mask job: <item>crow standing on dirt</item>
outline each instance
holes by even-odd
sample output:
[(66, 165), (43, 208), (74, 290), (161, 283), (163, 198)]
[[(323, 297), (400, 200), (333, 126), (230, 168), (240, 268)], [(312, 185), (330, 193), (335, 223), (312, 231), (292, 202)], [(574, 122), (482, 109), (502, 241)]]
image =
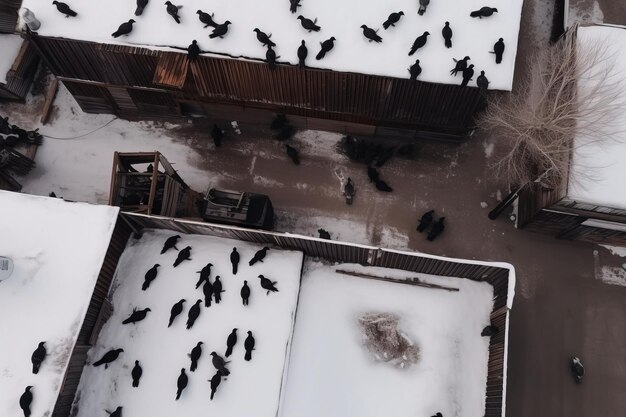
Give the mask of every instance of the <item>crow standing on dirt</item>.
[(212, 263), (209, 263), (200, 270), (202, 271), (199, 271), (195, 272), (200, 274), (199, 280), (197, 282), (195, 286), (196, 289), (198, 289), (202, 283), (206, 281), (210, 278)]
[(381, 43), (382, 41), (382, 37), (377, 34), (377, 31), (364, 25), (359, 26), (363, 29), (363, 35), (367, 38), (369, 42), (373, 41), (377, 43)]
[(180, 18), (178, 14), (179, 9), (183, 7), (172, 4), (170, 1), (166, 1), (165, 4), (167, 13), (175, 20), (177, 24), (180, 24)]
[(502, 62), (502, 56), (505, 49), (505, 45), (503, 41), (503, 38), (499, 38), (499, 39), (494, 45), (493, 50), (491, 53), (495, 54), (495, 60), (498, 65)]
[(319, 236), (320, 238), (330, 240), (331, 238), (330, 233), (326, 230), (322, 228), (321, 228), (319, 229), (318, 230)]
[(177, 380), (177, 388), (176, 399), (177, 401), (180, 397), (183, 391), (187, 386), (188, 382), (188, 378), (185, 372), (185, 368), (182, 368), (179, 376)]
[(135, 323), (143, 320), (151, 310), (150, 308), (145, 308), (145, 309), (137, 311), (138, 310), (134, 309), (132, 314), (126, 319), (121, 323), (123, 324), (133, 324)]
[(240, 256), (238, 252), (236, 247), (234, 247), (233, 250), (230, 255), (230, 259), (232, 266), (232, 271), (233, 275), (236, 275), (238, 270), (238, 265), (240, 260)]
[(458, 72), (463, 72), (467, 67), (468, 62), (471, 58), (469, 56), (465, 56), (463, 59), (459, 60), (453, 58), (454, 63), (455, 61), (455, 66), (450, 72), (450, 74), (456, 76)]
[(263, 289), (267, 290), (267, 294), (265, 295), (269, 295), (270, 292), (276, 292), (280, 291), (276, 288), (277, 281), (272, 281), (262, 275), (257, 276), (260, 278), (261, 286)]
[(67, 18), (71, 16), (73, 17), (77, 16), (77, 13), (70, 8), (66, 3), (60, 2), (59, 2), (55, 0), (51, 3), (56, 6), (57, 10), (61, 13), (66, 15), (65, 17)]
[(31, 413), (30, 406), (32, 402), (33, 398), (33, 395), (31, 391), (32, 387), (33, 386), (27, 386), (25, 389), (24, 393), (20, 396), (19, 403), (20, 407), (23, 411), (25, 417), (29, 417)]
[(444, 26), (442, 29), (442, 35), (444, 39), (444, 43), (446, 48), (451, 48), (452, 46), (452, 41), (451, 41), (453, 34), (452, 30), (450, 26), (449, 22), (446, 21)]
[(199, 341), (197, 344), (192, 350), (189, 355), (191, 361), (190, 370), (192, 372), (194, 372), (197, 368), (197, 363), (202, 353), (202, 346), (203, 342)]
[(269, 38), (271, 38), (271, 34), (269, 35), (257, 28), (253, 29), (253, 31), (257, 33), (256, 34), (257, 40), (263, 44), (263, 46), (269, 46), (274, 47), (277, 45)]
[(214, 124), (214, 125), (211, 131), (211, 135), (214, 141), (214, 143), (216, 147), (220, 147), (222, 143), (222, 139), (224, 135), (223, 129), (219, 128), (217, 124)]
[(584, 367), (581, 361), (578, 357), (571, 357), (571, 371), (577, 384), (580, 384), (585, 373)]
[(105, 369), (107, 369), (109, 364), (116, 360), (119, 356), (120, 353), (124, 352), (124, 350), (120, 348), (121, 349), (114, 349), (109, 351), (105, 353), (101, 359), (94, 363), (93, 364), (94, 367), (97, 367), (103, 364), (105, 365)]
[(204, 284), (203, 288), (203, 292), (205, 299), (205, 307), (209, 307), (211, 306), (211, 302), (214, 290), (213, 285), (210, 281), (211, 280), (207, 279)]
[(188, 313), (188, 319), (186, 325), (186, 327), (188, 330), (192, 328), (197, 318), (199, 317), (200, 313), (200, 304), (203, 300), (197, 300), (195, 304), (191, 307)]
[(193, 40), (191, 44), (189, 45), (187, 49), (188, 55), (187, 54), (188, 60), (193, 61), (200, 55), (201, 51), (198, 45), (197, 44), (197, 40)]
[(42, 363), (45, 360), (47, 353), (45, 346), (45, 342), (40, 342), (35, 350), (31, 355), (32, 369), (32, 374), (37, 374)]
[(400, 12), (395, 12), (390, 14), (387, 19), (383, 24), (383, 28), (386, 30), (391, 26), (395, 27), (395, 23), (397, 23), (404, 14), (403, 11), (398, 11)]
[(145, 291), (148, 289), (151, 283), (156, 277), (158, 272), (157, 269), (160, 265), (159, 264), (155, 264), (154, 266), (149, 269), (146, 273), (144, 278), (144, 282), (142, 286), (142, 290)]
[(195, 13), (197, 13), (200, 21), (204, 24), (205, 24), (204, 28), (206, 28), (210, 26), (214, 28), (218, 26), (218, 25), (213, 19), (214, 14), (210, 14), (206, 13), (201, 10), (199, 10)]
[(234, 328), (227, 338), (227, 349), (224, 356), (228, 357), (232, 354), (233, 348), (236, 345), (237, 341), (237, 333), (236, 335), (237, 328)]
[(300, 15), (296, 18), (301, 21), (300, 22), (302, 27), (310, 33), (312, 31), (319, 32), (321, 28), (319, 27), (321, 26), (316, 25), (317, 19), (317, 17), (313, 20), (306, 18), (301, 15)]
[(428, 241), (432, 241), (437, 237), (444, 231), (445, 227), (444, 223), (445, 217), (441, 217), (435, 223), (432, 228), (429, 232), (427, 238)]
[(240, 291), (240, 293), (242, 300), (243, 305), (248, 305), (249, 303), (249, 299), (251, 292), (246, 280), (244, 280), (244, 283)]
[(423, 34), (416, 38), (408, 54), (409, 56), (413, 55), (416, 51), (424, 46), (427, 42), (428, 37), (430, 33), (426, 30)]
[(175, 318), (182, 312), (183, 308), (183, 304), (186, 300), (185, 299), (181, 299), (181, 300), (174, 304), (171, 310), (168, 327), (169, 328), (172, 324)]
[(300, 46), (298, 47), (297, 54), (299, 61), (299, 68), (303, 69), (304, 67), (305, 69), (305, 61), (308, 54), (308, 50), (305, 44), (305, 40), (302, 40)]
[(419, 75), (421, 74), (422, 70), (419, 64), (420, 60), (418, 58), (415, 62), (408, 70), (410, 74), (410, 80), (416, 80)]
[(119, 26), (118, 30), (113, 33), (112, 32), (112, 37), (117, 38), (123, 35), (127, 35), (131, 33), (133, 29), (133, 24), (136, 22), (132, 19), (131, 19), (127, 22), (123, 23)]
[(143, 12), (148, 3), (149, 0), (137, 0), (136, 3), (137, 7), (135, 12), (135, 16), (139, 16), (142, 15)]
[(419, 0), (419, 6), (418, 13), (421, 17), (425, 13), (428, 6), (430, 2), (430, 0)]
[(191, 248), (189, 245), (178, 253), (177, 259), (175, 261), (172, 267), (176, 267), (186, 260), (191, 260), (190, 255)]
[(178, 240), (182, 236), (178, 235), (174, 235), (176, 236), (169, 237), (164, 244), (161, 254), (163, 254), (172, 248), (178, 250), (178, 248), (176, 248), (176, 244)]
[(263, 247), (263, 248), (256, 252), (253, 258), (249, 261), (249, 265), (251, 266), (253, 265), (257, 262), (262, 262), (266, 255), (268, 250), (269, 250), (269, 247)]
[(327, 53), (333, 49), (334, 45), (335, 37), (332, 37), (320, 43), (321, 48), (319, 53), (316, 56), (316, 60), (320, 60), (324, 58)]
[(420, 217), (419, 223), (416, 229), (420, 233), (424, 231), (432, 224), (433, 220), (433, 216), (434, 210), (429, 210)]
[(136, 360), (133, 368), (131, 372), (132, 382), (132, 387), (138, 387), (139, 385), (140, 379), (142, 375), (143, 371), (141, 366), (140, 365), (138, 360)]
[(348, 178), (347, 182), (344, 187), (343, 191), (346, 198), (346, 201), (348, 205), (352, 204), (355, 193), (355, 188), (351, 178)]
[(471, 64), (464, 70), (463, 71), (463, 79), (461, 84), (461, 88), (467, 86), (469, 81), (471, 81), (474, 74), (474, 66), (475, 65)]
[(255, 344), (255, 340), (253, 336), (251, 331), (246, 332), (248, 335), (244, 342), (245, 354), (244, 358), (246, 361), (250, 361), (252, 357), (252, 350), (254, 350)]
[(219, 38), (223, 38), (224, 36), (228, 31), (228, 27), (231, 23), (231, 22), (227, 20), (222, 24), (215, 26), (212, 33), (208, 36), (212, 39), (219, 37)]
[(290, 9), (291, 13), (295, 13), (297, 12), (297, 8), (301, 6), (300, 3), (301, 0), (290, 0)]
[(220, 276), (216, 276), (214, 283), (212, 284), (213, 292), (214, 297), (216, 304), (219, 304), (221, 300), (221, 293), (225, 291), (222, 290), (222, 283), (220, 280)]
[(483, 18), (481, 17), (488, 17), (492, 15), (493, 13), (497, 13), (498, 12), (497, 8), (487, 7), (483, 7), (478, 10), (470, 12), (470, 16), (474, 18), (477, 17), (481, 19)]
[(299, 165), (300, 163), (298, 152), (296, 148), (289, 146), (291, 145), (286, 144), (286, 150), (287, 154), (292, 161), (295, 165)]

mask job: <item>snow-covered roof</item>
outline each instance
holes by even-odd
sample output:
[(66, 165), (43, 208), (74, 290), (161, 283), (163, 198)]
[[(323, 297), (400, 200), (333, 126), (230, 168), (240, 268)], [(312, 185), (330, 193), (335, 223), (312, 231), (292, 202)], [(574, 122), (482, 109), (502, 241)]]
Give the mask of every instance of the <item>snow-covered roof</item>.
[(599, 44), (607, 48), (601, 57), (605, 58), (592, 70), (595, 74), (583, 74), (578, 81), (578, 89), (593, 88), (599, 78), (592, 75), (605, 73), (607, 65), (615, 65), (609, 74), (611, 83), (617, 82), (621, 87), (617, 87), (622, 93), (621, 104), (624, 116), (615, 118), (615, 123), (604, 123), (600, 126), (593, 127), (601, 132), (598, 137), (604, 135), (602, 141), (596, 138), (576, 137), (570, 168), (570, 175), (567, 194), (569, 198), (584, 203), (596, 204), (607, 207), (626, 209), (626, 76), (626, 52), (623, 47), (626, 43), (626, 27), (620, 26), (596, 25), (598, 26), (579, 27), (577, 32), (578, 48), (597, 48)]
[(17, 57), (22, 46), (23, 40), (19, 35), (9, 34), (0, 34), (0, 83), (7, 83), (7, 76)]
[[(38, 33), (44, 36), (59, 37), (107, 43), (118, 43), (152, 47), (172, 46), (186, 48), (195, 38), (202, 50), (238, 57), (265, 59), (265, 48), (257, 41), (253, 29), (257, 27), (273, 37), (279, 62), (297, 63), (297, 50), (302, 40), (306, 40), (309, 51), (307, 64), (313, 67), (342, 71), (405, 78), (409, 76), (408, 68), (419, 58), (422, 71), (418, 79), (423, 81), (448, 84), (460, 84), (462, 76), (452, 77), (449, 72), (454, 66), (453, 58), (471, 57), (476, 71), (470, 85), (475, 86), (475, 81), (481, 70), (485, 71), (492, 89), (511, 90), (512, 84), (523, 0), (464, 0), (433, 0), (422, 17), (417, 14), (419, 4), (417, 0), (302, 0), (296, 14), (290, 13), (288, 0), (248, 0), (208, 2), (201, 0), (177, 0), (172, 3), (184, 6), (180, 10), (181, 24), (177, 24), (167, 13), (164, 2), (151, 1), (140, 16), (135, 16), (135, 1), (115, 0), (83, 2), (68, 0), (68, 4), (78, 13), (77, 17), (67, 18), (58, 12), (49, 0), (24, 0), (23, 5), (33, 11), (42, 23)], [(204, 29), (196, 13), (198, 9), (214, 14), (214, 20), (221, 24), (227, 20), (232, 22), (225, 38), (208, 39), (212, 28)], [(120, 24), (132, 18), (136, 21), (133, 31), (129, 36), (116, 39), (110, 36)], [(332, 37), (336, 37), (335, 48), (323, 59), (317, 62), (314, 57), (319, 50), (320, 42)], [(407, 55), (414, 40), (425, 31), (431, 34), (426, 45), (411, 57)], [(368, 42), (359, 26), (364, 25), (378, 30), (384, 41), (380, 44)], [(316, 18), (321, 31), (308, 33), (296, 17), (300, 14), (312, 20)], [(498, 65), (490, 52), (500, 37), (506, 44), (502, 63)], [(484, 6), (496, 7), (499, 12), (482, 19), (469, 17), (471, 12)], [(404, 11), (404, 15), (396, 26), (384, 31), (382, 24), (392, 12)], [(453, 31), (452, 48), (445, 48), (441, 30), (448, 20)]]
[[(34, 398), (31, 408), (32, 416), (44, 416), (52, 413), (70, 357), (89, 304), (109, 243), (117, 217), (118, 208), (77, 203), (67, 203), (60, 199), (50, 198), (0, 191), (0, 255), (11, 258), (14, 263), (13, 275), (0, 283), (0, 400), (0, 416), (22, 416), (18, 401), (27, 386), (31, 385)], [(48, 355), (37, 374), (32, 373), (31, 355), (41, 341), (45, 341)]]

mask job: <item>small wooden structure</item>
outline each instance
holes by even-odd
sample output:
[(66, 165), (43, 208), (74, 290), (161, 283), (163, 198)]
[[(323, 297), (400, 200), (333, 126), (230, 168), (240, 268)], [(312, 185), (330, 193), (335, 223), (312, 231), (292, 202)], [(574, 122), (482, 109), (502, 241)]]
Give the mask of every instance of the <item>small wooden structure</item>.
[[(38, 67), (39, 62), (39, 58), (35, 49), (30, 41), (25, 40), (22, 45), (18, 54), (12, 66), (6, 75), (6, 83), (0, 83), (0, 100), (24, 100), (29, 90)], [(0, 35), (1, 36), (18, 36), (16, 35)]]
[(22, 0), (2, 0), (0, 3), (0, 33), (12, 33), (15, 31), (18, 19), (18, 12), (22, 4)]
[[(163, 155), (158, 152), (136, 153), (123, 153), (115, 152), (114, 157), (110, 192), (109, 205), (118, 206), (124, 211), (175, 217), (185, 215), (193, 205), (198, 195), (189, 188)], [(133, 166), (138, 165), (139, 170)]]

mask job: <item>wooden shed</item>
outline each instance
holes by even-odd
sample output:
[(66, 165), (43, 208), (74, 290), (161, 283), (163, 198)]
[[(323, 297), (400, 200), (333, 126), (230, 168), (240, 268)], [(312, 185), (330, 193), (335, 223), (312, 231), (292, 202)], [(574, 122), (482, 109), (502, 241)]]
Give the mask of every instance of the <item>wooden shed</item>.
[(12, 33), (15, 31), (18, 19), (18, 12), (21, 6), (23, 0), (2, 0), (0, 3), (0, 33)]

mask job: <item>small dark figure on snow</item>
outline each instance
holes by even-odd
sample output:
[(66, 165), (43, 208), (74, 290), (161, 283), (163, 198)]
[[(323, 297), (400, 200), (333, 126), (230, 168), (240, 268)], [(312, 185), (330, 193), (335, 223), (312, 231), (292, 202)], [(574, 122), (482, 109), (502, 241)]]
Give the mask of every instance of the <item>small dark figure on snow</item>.
[(571, 371), (573, 375), (574, 379), (577, 384), (580, 384), (585, 373), (584, 367), (581, 361), (578, 357), (571, 357)]
[(147, 271), (144, 278), (144, 282), (142, 286), (142, 290), (145, 291), (148, 289), (151, 283), (156, 277), (158, 272), (157, 269), (160, 265), (159, 264), (155, 264), (154, 266)]
[(460, 87), (464, 87), (468, 85), (469, 81), (471, 81), (474, 74), (474, 66), (475, 65), (471, 64), (464, 70), (463, 71), (463, 79)]
[(252, 357), (252, 350), (254, 350), (255, 344), (255, 340), (253, 336), (251, 331), (246, 332), (248, 335), (244, 342), (245, 354), (244, 358), (246, 361), (250, 361)]
[(271, 34), (269, 35), (257, 28), (256, 28), (252, 31), (256, 32), (256, 34), (257, 40), (263, 44), (263, 46), (269, 46), (274, 47), (277, 45), (269, 38), (271, 38)]
[(305, 40), (302, 40), (300, 46), (298, 47), (297, 54), (299, 61), (299, 68), (304, 69), (305, 67), (305, 61), (308, 54), (308, 50), (305, 43)]
[(201, 51), (198, 45), (196, 40), (193, 40), (191, 44), (189, 45), (187, 49), (188, 53), (188, 56), (187, 56), (190, 61), (193, 61), (200, 55)]
[(172, 266), (176, 267), (186, 260), (191, 260), (190, 256), (191, 248), (192, 247), (188, 246), (187, 247), (180, 251), (178, 254), (177, 258)]
[(501, 64), (502, 60), (503, 53), (505, 49), (505, 45), (503, 39), (504, 38), (499, 38), (499, 39), (494, 45), (493, 50), (491, 53), (495, 54), (495, 60), (497, 64)]
[(33, 398), (33, 395), (31, 391), (32, 387), (33, 386), (27, 386), (25, 389), (24, 393), (20, 396), (19, 403), (20, 407), (23, 411), (25, 417), (29, 417), (31, 414), (30, 406), (32, 402)]
[(211, 352), (212, 359), (212, 363), (216, 370), (221, 371), (222, 375), (226, 376), (230, 374), (229, 370), (226, 368), (226, 364), (230, 362), (225, 361), (220, 355), (215, 352)]
[(419, 221), (419, 224), (416, 229), (420, 233), (424, 231), (432, 224), (433, 220), (433, 216), (434, 210), (429, 210), (428, 212), (424, 213), (421, 217)]
[(410, 74), (410, 80), (416, 80), (419, 75), (421, 74), (422, 70), (419, 64), (420, 64), (420, 60), (418, 58), (415, 62), (408, 70)]
[(483, 7), (478, 10), (472, 11), (469, 15), (474, 18), (477, 17), (481, 19), (483, 18), (481, 17), (488, 17), (492, 15), (493, 13), (497, 13), (498, 12), (497, 8), (487, 7)]
[(45, 346), (45, 342), (40, 342), (35, 350), (31, 355), (32, 369), (32, 374), (37, 374), (42, 363), (45, 360), (47, 353)]
[(367, 38), (369, 42), (373, 42), (380, 43), (382, 42), (382, 37), (377, 34), (377, 31), (364, 25), (359, 26), (363, 29), (363, 35)]
[(485, 75), (485, 71), (481, 71), (480, 75), (477, 78), (476, 83), (480, 90), (483, 97), (486, 96), (489, 85), (489, 81)]
[(123, 23), (119, 26), (118, 30), (113, 33), (112, 32), (112, 37), (117, 38), (123, 35), (127, 35), (131, 33), (133, 29), (133, 24), (136, 22), (132, 19), (131, 19), (127, 22)]
[(409, 53), (407, 54), (410, 56), (414, 54), (417, 50), (423, 47), (427, 43), (427, 39), (429, 35), (429, 31), (425, 31), (421, 36), (417, 37), (412, 46)]
[(124, 352), (124, 350), (120, 348), (121, 349), (114, 349), (109, 351), (105, 353), (101, 359), (94, 363), (93, 364), (94, 368), (104, 364), (106, 369), (108, 368), (108, 364), (112, 363), (114, 361), (118, 358), (120, 353)]
[(430, 2), (430, 0), (419, 0), (419, 6), (418, 13), (421, 17), (425, 13), (428, 6)]
[(310, 33), (312, 31), (319, 32), (321, 28), (319, 27), (321, 26), (316, 25), (317, 19), (317, 17), (313, 20), (306, 18), (301, 15), (300, 15), (296, 18), (301, 21), (300, 22), (302, 27)]
[(395, 24), (399, 22), (400, 18), (404, 15), (403, 11), (398, 11), (400, 12), (395, 12), (390, 14), (387, 19), (383, 24), (384, 31), (385, 30), (387, 30), (390, 26), (395, 27)]
[(225, 291), (222, 290), (222, 283), (220, 280), (220, 276), (216, 276), (214, 283), (212, 284), (213, 288), (213, 293), (216, 304), (219, 304), (221, 300), (221, 293)]
[(148, 3), (149, 0), (137, 0), (136, 3), (137, 9), (136, 7), (135, 15), (138, 16), (142, 15), (143, 12)]
[(354, 196), (355, 194), (355, 188), (351, 178), (348, 178), (347, 182), (344, 186), (344, 188), (343, 192), (346, 198), (346, 202), (348, 205), (352, 205)]
[(260, 278), (261, 286), (263, 289), (267, 290), (267, 294), (265, 295), (269, 295), (270, 292), (278, 292), (278, 290), (275, 286), (277, 282), (276, 281), (272, 281), (262, 275), (257, 276)]
[(224, 135), (224, 134), (223, 130), (219, 128), (217, 124), (214, 124), (214, 125), (211, 131), (211, 135), (213, 139), (214, 143), (216, 147), (220, 147), (222, 143), (222, 139)]
[(427, 236), (427, 241), (432, 241), (437, 237), (443, 232), (445, 228), (444, 223), (445, 217), (441, 217), (435, 223), (432, 228), (429, 232)]
[(497, 326), (491, 325), (489, 325), (482, 329), (481, 336), (486, 337), (490, 337), (499, 333), (499, 329)]
[(178, 250), (178, 248), (176, 248), (176, 244), (178, 240), (182, 236), (178, 235), (174, 235), (176, 236), (169, 237), (164, 244), (161, 254), (163, 254), (172, 248)]
[(443, 29), (442, 30), (442, 35), (444, 39), (444, 43), (446, 48), (451, 48), (452, 46), (452, 41), (451, 41), (453, 33), (451, 28), (450, 27), (449, 22), (446, 21)]
[(199, 279), (196, 284), (194, 288), (198, 289), (202, 283), (206, 281), (210, 278), (212, 263), (209, 263), (199, 271), (195, 272), (200, 274)]
[(236, 275), (238, 270), (238, 265), (240, 260), (240, 256), (238, 252), (236, 246), (233, 250), (230, 255), (230, 259), (232, 266), (232, 271), (233, 275)]
[(320, 60), (324, 58), (327, 53), (333, 49), (334, 45), (335, 37), (332, 37), (320, 43), (321, 47), (320, 51), (316, 56), (316, 60)]
[(65, 14), (66, 19), (67, 18), (71, 16), (76, 18), (77, 14), (77, 13), (70, 8), (66, 3), (56, 1), (51, 2), (54, 6), (55, 4), (57, 9), (60, 13)]
[(179, 376), (177, 380), (177, 388), (176, 399), (177, 401), (180, 397), (182, 393), (187, 386), (188, 382), (188, 377), (185, 372), (185, 368), (182, 368)]
[(290, 2), (290, 11), (291, 13), (295, 13), (297, 12), (297, 8), (301, 6), (300, 3), (301, 0), (289, 0)]
[(211, 389), (210, 400), (213, 400), (215, 393), (221, 382), (221, 378), (223, 373), (222, 370), (218, 370), (215, 375), (211, 378), (210, 383)]
[(167, 13), (175, 20), (177, 24), (180, 24), (180, 18), (178, 14), (179, 9), (183, 7), (172, 4), (170, 1), (166, 1), (165, 4)]
[(232, 353), (233, 349), (237, 342), (237, 333), (236, 335), (237, 328), (234, 328), (227, 338), (227, 349), (224, 356), (229, 357)]
[(205, 299), (205, 307), (209, 307), (211, 306), (211, 302), (214, 290), (213, 285), (208, 278), (205, 282), (204, 280), (203, 292)]
[(212, 33), (208, 36), (212, 39), (219, 37), (219, 38), (223, 38), (226, 34), (228, 31), (228, 27), (231, 23), (231, 22), (227, 20), (222, 24), (215, 26)]
[(214, 14), (210, 14), (206, 13), (201, 10), (199, 10), (195, 13), (197, 13), (200, 21), (204, 24), (205, 24), (204, 28), (206, 28), (210, 26), (214, 28), (218, 26), (218, 25), (213, 19)]
[(126, 319), (121, 323), (124, 324), (133, 324), (135, 323), (143, 320), (151, 310), (150, 308), (146, 308), (142, 310), (138, 310), (138, 311), (134, 309), (132, 314)]
[(330, 233), (326, 230), (322, 228), (321, 228), (319, 229), (318, 230), (319, 236), (320, 238), (330, 240), (331, 238)]
[(185, 299), (181, 299), (181, 300), (174, 304), (172, 308), (171, 307), (171, 312), (169, 320), (168, 326), (169, 328), (172, 324), (175, 318), (182, 312), (183, 308), (183, 304), (186, 300)]
[(276, 66), (276, 60), (281, 57), (280, 56), (276, 56), (276, 52), (273, 50), (271, 46), (267, 46), (266, 57), (266, 62), (267, 62), (270, 69), (271, 71), (275, 70)]
[(249, 261), (249, 265), (251, 266), (253, 265), (257, 262), (262, 262), (266, 255), (268, 250), (269, 250), (269, 247), (263, 247), (262, 249), (256, 252), (253, 258)]
[(468, 62), (470, 58), (471, 57), (467, 56), (460, 60), (456, 60), (454, 57), (453, 60), (455, 62), (455, 66), (450, 72), (450, 74), (456, 76), (458, 72), (463, 72), (467, 67)]
[(246, 280), (244, 280), (244, 283), (240, 291), (240, 293), (242, 300), (243, 305), (248, 305), (249, 303), (249, 299), (251, 292)]
[(197, 363), (202, 353), (202, 346), (203, 342), (199, 341), (197, 344), (192, 350), (189, 355), (191, 361), (190, 370), (192, 372), (194, 372), (197, 368)]
[(136, 360), (133, 368), (131, 372), (132, 382), (132, 387), (138, 387), (139, 385), (140, 379), (142, 375), (143, 371), (141, 366), (140, 365), (138, 360)]
[(195, 304), (191, 307), (188, 313), (188, 319), (186, 325), (186, 327), (188, 330), (192, 328), (197, 318), (199, 317), (201, 309), (200, 308), (200, 304), (203, 300), (197, 300)]

